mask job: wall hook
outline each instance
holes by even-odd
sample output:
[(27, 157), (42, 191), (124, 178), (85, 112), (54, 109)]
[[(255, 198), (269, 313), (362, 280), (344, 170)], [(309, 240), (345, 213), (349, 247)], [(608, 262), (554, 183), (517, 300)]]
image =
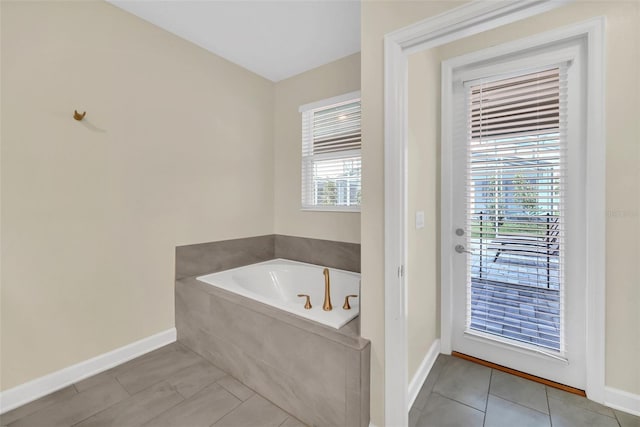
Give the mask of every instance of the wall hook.
[(75, 120), (82, 121), (86, 114), (86, 111), (81, 114), (76, 111), (78, 110), (74, 110), (74, 114), (73, 117)]

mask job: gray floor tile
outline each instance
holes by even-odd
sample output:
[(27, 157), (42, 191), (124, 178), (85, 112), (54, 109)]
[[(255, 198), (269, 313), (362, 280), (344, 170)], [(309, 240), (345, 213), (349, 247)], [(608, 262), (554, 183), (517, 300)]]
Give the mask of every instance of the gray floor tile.
[(424, 384), (419, 392), (413, 405), (419, 409), (423, 409), (426, 404), (427, 399), (431, 392), (440, 374), (451, 358), (451, 356), (441, 354), (437, 358), (426, 379)]
[(288, 418), (288, 414), (259, 395), (255, 394), (253, 396), (225, 416), (213, 425), (216, 427), (275, 427), (279, 426)]
[(559, 400), (568, 405), (572, 405), (611, 417), (615, 417), (612, 409), (587, 399), (588, 398), (583, 397), (557, 389), (549, 387), (547, 387), (547, 393), (551, 404), (551, 400)]
[(181, 370), (170, 376), (165, 380), (171, 385), (185, 398), (189, 398), (205, 387), (213, 383), (226, 376), (226, 373), (216, 367), (206, 360), (202, 360), (186, 368)]
[(549, 415), (517, 404), (489, 394), (484, 427), (511, 427), (515, 426), (522, 427), (548, 427), (551, 425)]
[(510, 401), (548, 414), (549, 413), (547, 399), (546, 389), (544, 385), (500, 371), (494, 370), (492, 374), (490, 389), (491, 394)]
[(483, 412), (442, 396), (434, 392), (428, 398), (427, 403), (416, 424), (417, 427), (481, 427), (483, 424), (484, 414)]
[[(414, 405), (409, 412), (409, 427), (416, 427), (419, 419), (422, 414), (421, 410), (416, 407)], [(426, 404), (426, 399), (425, 401), (425, 406)]]
[(552, 423), (553, 427), (618, 427), (618, 423), (616, 419), (575, 405), (569, 404), (564, 401), (550, 398), (549, 401)]
[(208, 427), (224, 416), (238, 406), (241, 402), (236, 398), (216, 383), (215, 383), (200, 392), (148, 422), (144, 426), (153, 427), (175, 427), (179, 426), (200, 427)]
[(255, 392), (247, 387), (243, 384), (234, 378), (230, 376), (226, 376), (218, 380), (218, 384), (219, 384), (236, 397), (243, 401), (245, 401), (255, 394)]
[(175, 351), (179, 349), (185, 350), (183, 346), (177, 342), (162, 347), (103, 372), (90, 377), (74, 384), (79, 393), (89, 388), (108, 383), (118, 375), (142, 365), (167, 353)]
[(112, 382), (115, 378), (115, 374), (112, 370), (108, 370), (101, 373), (97, 374), (79, 382), (74, 384), (74, 385), (78, 392), (82, 392), (94, 387), (101, 386)]
[(615, 415), (618, 420), (621, 427), (640, 427), (640, 417), (629, 414), (618, 410), (614, 410)]
[(49, 406), (20, 419), (13, 423), (9, 424), (10, 427), (46, 427), (69, 426), (79, 422), (95, 414), (130, 396), (114, 379), (112, 382), (93, 387), (82, 392), (72, 395), (53, 405)]
[(203, 360), (202, 358), (189, 350), (180, 348), (175, 351), (170, 351), (149, 359), (142, 363), (136, 364), (135, 369), (130, 369), (120, 374), (115, 377), (130, 394), (136, 393), (148, 387), (169, 377), (183, 369), (193, 365)]
[(9, 411), (4, 414), (0, 415), (0, 425), (5, 426), (19, 419), (44, 408), (53, 405), (66, 399), (70, 396), (75, 395), (77, 392), (74, 386), (68, 386), (41, 398), (13, 410)]
[(491, 375), (491, 369), (456, 357), (452, 357), (442, 371), (439, 376), (434, 386), (433, 391), (451, 399), (456, 400), (460, 402), (482, 411), (485, 410)]
[(279, 426), (282, 427), (307, 427), (306, 425), (294, 417), (290, 416)]
[(141, 425), (184, 400), (182, 396), (176, 392), (172, 386), (165, 382), (161, 382), (146, 389), (122, 401), (75, 425), (75, 427), (108, 427), (112, 426), (125, 427), (132, 427)]

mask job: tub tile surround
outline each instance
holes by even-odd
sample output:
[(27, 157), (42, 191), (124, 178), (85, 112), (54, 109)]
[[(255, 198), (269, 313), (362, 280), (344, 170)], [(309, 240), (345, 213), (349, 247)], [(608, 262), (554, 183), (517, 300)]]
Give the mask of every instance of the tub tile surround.
[(180, 279), (207, 274), (278, 258), (282, 258), (356, 272), (360, 272), (360, 244), (281, 235), (266, 235), (244, 238), (187, 245), (176, 247), (175, 262), (175, 278)]
[(281, 235), (275, 235), (275, 257), (315, 264), (333, 268), (356, 272), (360, 272), (360, 244), (333, 241)]
[(195, 244), (176, 247), (175, 264), (175, 273), (176, 279), (207, 274), (269, 260), (275, 258), (275, 235), (270, 235), (261, 236), (229, 240)]
[(358, 336), (355, 320), (339, 330), (330, 328), (198, 281), (192, 277), (176, 281), (176, 324), (179, 342), (199, 354), (302, 421), (311, 425), (367, 426), (369, 422), (369, 378), (370, 342)]

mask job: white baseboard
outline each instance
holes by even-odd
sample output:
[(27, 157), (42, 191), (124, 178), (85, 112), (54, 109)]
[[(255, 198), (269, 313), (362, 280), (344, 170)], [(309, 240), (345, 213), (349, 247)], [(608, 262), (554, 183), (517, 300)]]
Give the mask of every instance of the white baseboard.
[(614, 409), (629, 413), (636, 416), (640, 416), (640, 395), (631, 393), (610, 387), (605, 387), (605, 405)]
[(419, 367), (416, 373), (410, 382), (408, 390), (408, 399), (409, 401), (408, 410), (410, 410), (416, 399), (418, 394), (425, 382), (427, 377), (440, 353), (441, 346), (439, 337), (432, 344)]
[(172, 328), (142, 339), (119, 348), (49, 374), (7, 390), (0, 392), (0, 413), (4, 413), (77, 382), (147, 353), (158, 348), (176, 341), (176, 329)]

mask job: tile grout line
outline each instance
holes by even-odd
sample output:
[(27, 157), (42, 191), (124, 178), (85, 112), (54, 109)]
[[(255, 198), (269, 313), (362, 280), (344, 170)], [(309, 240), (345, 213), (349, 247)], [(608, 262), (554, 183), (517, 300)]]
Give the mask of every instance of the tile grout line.
[[(143, 425), (144, 426), (159, 418), (167, 412), (184, 403), (191, 399), (200, 394), (206, 389), (210, 387), (214, 384), (218, 384), (215, 382), (210, 384), (203, 388), (193, 395), (187, 399), (185, 398), (181, 401), (167, 408), (152, 418), (146, 421)], [(231, 409), (215, 421), (210, 427), (221, 419), (229, 413), (239, 407), (243, 402), (232, 394), (228, 393), (232, 396), (237, 399), (240, 403), (236, 406)], [(221, 385), (219, 385), (222, 389), (226, 391)], [(182, 397), (181, 393), (177, 393), (178, 395)]]
[(494, 369), (490, 369), (490, 378), (488, 387), (487, 391), (487, 395), (485, 405), (485, 409), (483, 419), (483, 427), (485, 426), (486, 422), (488, 406), (488, 402), (491, 388), (491, 385), (493, 377)]
[(601, 415), (609, 418), (613, 418), (614, 420), (618, 421), (617, 415), (616, 415), (614, 410), (611, 408), (604, 405), (600, 405), (605, 407), (606, 408), (610, 409), (613, 414), (614, 415), (608, 415), (604, 413), (599, 412), (596, 410), (587, 407), (583, 407), (570, 402), (565, 402), (563, 399), (559, 398), (550, 397), (550, 399), (552, 399), (562, 403), (564, 405), (576, 408), (593, 413), (594, 414)]
[[(491, 395), (497, 398), (516, 405), (521, 407), (527, 409), (537, 412), (544, 415), (550, 415), (550, 411), (547, 413), (543, 412), (539, 410), (525, 405), (518, 402), (505, 397), (490, 393), (488, 394)], [(547, 407), (549, 407), (548, 398), (547, 400)], [(545, 390), (545, 396), (546, 394), (546, 388)]]
[(439, 396), (444, 398), (455, 402), (465, 406), (481, 413), (485, 413), (483, 411), (470, 405), (452, 398), (444, 395), (434, 391), (432, 393), (438, 394)]
[(613, 409), (614, 416), (617, 423), (619, 427), (622, 427), (622, 423), (618, 417), (617, 412), (614, 410)]
[[(86, 417), (71, 425), (71, 427), (75, 426), (87, 420), (92, 417), (97, 415), (105, 411), (110, 409), (114, 406), (132, 397), (132, 395), (123, 387), (118, 383), (122, 388), (128, 396), (118, 401), (113, 403), (107, 407), (102, 409), (99, 411), (89, 415)], [(115, 381), (115, 377), (113, 377), (114, 379)]]
[[(117, 377), (117, 375), (115, 375), (112, 377), (117, 383), (129, 396), (130, 397), (134, 394), (138, 394), (137, 393), (133, 393), (133, 394), (129, 392), (126, 387), (125, 388)], [(160, 382), (159, 380), (158, 382), (154, 383), (149, 386), (150, 387)], [(146, 388), (144, 389), (137, 392), (139, 392), (145, 390), (146, 390)]]
[[(238, 399), (240, 403), (236, 406), (232, 408), (219, 418), (209, 425), (209, 427), (212, 427), (223, 419), (228, 415), (237, 410), (246, 402), (248, 402), (251, 397), (244, 401), (238, 398), (230, 392), (228, 393), (230, 394)], [(222, 388), (226, 390), (222, 385), (220, 385)]]
[[(288, 419), (292, 417), (291, 413), (276, 405), (268, 399), (260, 394), (237, 379), (232, 375), (228, 373), (198, 353), (178, 341), (175, 342), (189, 352), (190, 352), (225, 374), (225, 376), (208, 384), (195, 394), (197, 394), (204, 389), (216, 384), (240, 402), (240, 404), (225, 414), (213, 423), (210, 427), (219, 421), (231, 412), (240, 407), (244, 403), (256, 395), (260, 396), (287, 414), (287, 417), (282, 424)], [(245, 400), (243, 400), (222, 384), (218, 383), (227, 376), (237, 381), (245, 387), (253, 392), (253, 394)], [(177, 392), (183, 398), (183, 402), (189, 399)], [(183, 369), (189, 368), (187, 367)]]
[(549, 416), (550, 427), (553, 427), (553, 422), (551, 414), (550, 403), (549, 401), (548, 390), (547, 386), (545, 386), (545, 394), (547, 405), (548, 410), (549, 412), (548, 416)]

